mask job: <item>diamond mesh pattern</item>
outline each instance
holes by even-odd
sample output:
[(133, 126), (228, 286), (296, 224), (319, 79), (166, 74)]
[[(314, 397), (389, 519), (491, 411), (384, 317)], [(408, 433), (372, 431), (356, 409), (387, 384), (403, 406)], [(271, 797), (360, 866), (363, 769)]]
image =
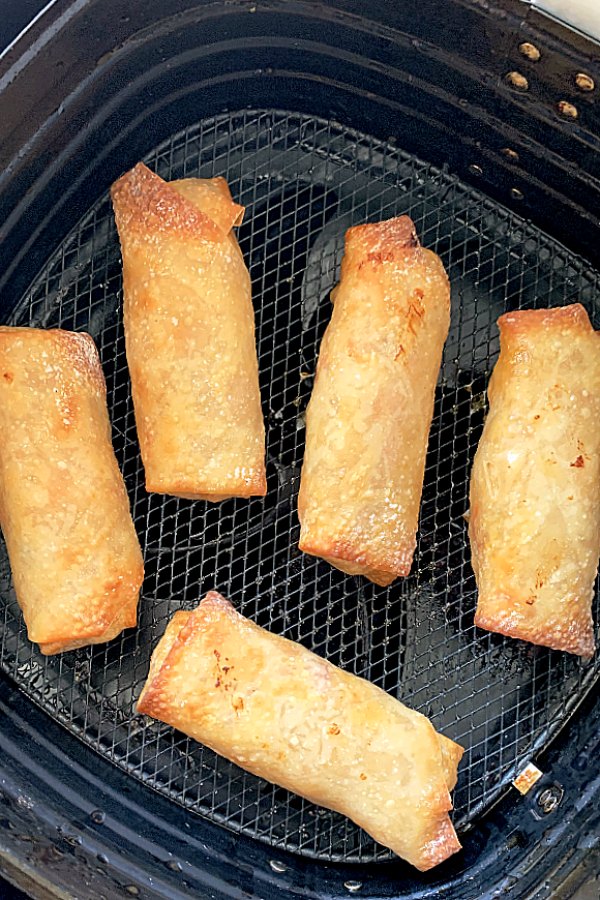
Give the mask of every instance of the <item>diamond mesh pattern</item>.
[[(176, 608), (192, 608), (207, 589), (218, 587), (246, 615), (377, 684), (430, 716), (436, 727), (467, 747), (455, 796), (455, 823), (464, 829), (501, 793), (521, 765), (549, 740), (598, 677), (599, 665), (474, 629), (475, 592), (464, 515), (468, 505), (468, 474), (483, 422), (486, 383), (498, 351), (496, 318), (508, 309), (582, 301), (600, 325), (599, 275), (529, 224), (447, 175), (382, 142), (326, 121), (283, 112), (245, 111), (204, 121), (179, 133), (146, 160), (164, 177), (225, 175), (237, 200), (248, 208), (239, 239), (252, 276), (268, 451), (268, 495), (265, 500), (229, 501), (216, 506), (145, 494), (125, 358), (121, 314), (120, 252), (109, 200), (104, 197), (67, 236), (10, 319), (15, 324), (88, 330), (98, 343), (106, 377), (116, 453), (126, 481), (147, 565), (138, 628), (105, 645), (46, 659), (29, 643), (15, 602), (4, 545), (0, 553), (1, 665), (30, 697), (99, 752), (151, 786), (206, 817), (277, 846), (329, 860), (368, 861), (391, 855), (349, 822), (251, 776), (170, 728), (135, 714), (134, 706), (147, 672), (150, 653)], [(411, 214), (423, 243), (440, 254), (452, 280), (452, 323), (439, 384), (426, 471), (418, 546), (411, 576), (382, 590), (299, 553), (296, 503), (304, 439), (304, 412), (311, 388), (319, 342), (330, 317), (329, 291), (335, 283), (347, 227), (401, 213)]]

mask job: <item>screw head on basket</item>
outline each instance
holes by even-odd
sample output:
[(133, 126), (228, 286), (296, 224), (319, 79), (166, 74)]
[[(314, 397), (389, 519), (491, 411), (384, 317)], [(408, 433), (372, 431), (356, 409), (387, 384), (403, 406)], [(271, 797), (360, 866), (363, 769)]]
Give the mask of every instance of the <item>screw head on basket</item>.
[(537, 799), (537, 804), (545, 815), (552, 813), (560, 804), (564, 795), (564, 790), (558, 786), (554, 785), (541, 791)]

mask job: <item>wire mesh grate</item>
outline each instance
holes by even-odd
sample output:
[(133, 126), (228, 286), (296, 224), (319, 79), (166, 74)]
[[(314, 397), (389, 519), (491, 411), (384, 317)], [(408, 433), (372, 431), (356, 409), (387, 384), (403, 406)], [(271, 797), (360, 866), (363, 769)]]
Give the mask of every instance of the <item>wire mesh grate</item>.
[[(147, 162), (165, 178), (226, 176), (235, 199), (248, 208), (238, 237), (252, 276), (263, 403), (267, 427), (268, 497), (213, 505), (146, 494), (136, 436), (122, 331), (120, 252), (109, 200), (103, 197), (65, 239), (11, 317), (11, 323), (90, 331), (98, 344), (106, 377), (115, 448), (130, 496), (147, 566), (138, 628), (108, 644), (45, 659), (28, 641), (12, 591), (5, 548), (0, 553), (1, 666), (35, 702), (101, 753), (144, 782), (204, 816), (276, 846), (327, 860), (366, 861), (386, 859), (391, 855), (345, 819), (261, 781), (166, 726), (135, 714), (135, 704), (147, 673), (150, 654), (175, 609), (193, 607), (206, 590), (216, 587), (257, 623), (300, 642), (339, 665), (369, 679), (431, 717), (437, 728), (467, 747), (455, 795), (455, 823), (464, 829), (499, 796), (520, 766), (546, 744), (597, 679), (600, 665), (474, 629), (473, 616), (476, 598), (464, 516), (468, 506), (468, 474), (484, 419), (486, 384), (498, 351), (497, 317), (508, 309), (582, 301), (599, 326), (599, 275), (531, 225), (448, 175), (409, 156), (394, 146), (327, 121), (279, 111), (243, 111), (206, 120), (179, 133), (148, 156)], [(319, 343), (330, 317), (329, 292), (337, 280), (345, 230), (352, 224), (410, 213), (423, 244), (441, 255), (452, 283), (452, 322), (438, 388), (426, 470), (418, 545), (411, 576), (384, 589), (346, 575), (298, 552), (297, 496), (304, 441), (304, 413), (312, 386)]]

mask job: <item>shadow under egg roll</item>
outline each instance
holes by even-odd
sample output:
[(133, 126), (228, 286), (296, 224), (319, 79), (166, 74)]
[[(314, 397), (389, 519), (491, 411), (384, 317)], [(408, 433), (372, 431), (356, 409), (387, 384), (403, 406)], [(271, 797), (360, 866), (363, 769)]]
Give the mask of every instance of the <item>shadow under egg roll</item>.
[(600, 551), (600, 335), (594, 331), (582, 305), (574, 304), (563, 308), (515, 311), (499, 317), (500, 353), (488, 387), (489, 411), (475, 457), (471, 476), (469, 530), (478, 597), (475, 624), (482, 628), (559, 650), (590, 657), (595, 647), (591, 606)]
[(306, 443), (298, 506), (301, 527), (300, 550), (322, 558), (348, 574), (363, 575), (382, 587), (409, 573), (414, 553), (429, 431), (433, 414), (434, 394), (450, 319), (450, 289), (440, 257), (420, 246), (411, 218), (402, 216), (392, 220), (350, 228), (346, 235), (340, 282), (332, 294), (333, 314), (321, 344), (314, 387), (306, 415)]
[(89, 334), (0, 326), (0, 522), (6, 543), (17, 600), (22, 609), (30, 641), (38, 643), (43, 654), (51, 654), (111, 640), (124, 629), (136, 626), (138, 601), (144, 573), (140, 546), (131, 517), (128, 498), (112, 446), (105, 383), (95, 344)]
[(231, 603), (216, 592), (209, 592), (194, 611), (176, 613), (153, 654), (148, 678), (137, 705), (137, 711), (172, 725), (255, 775), (295, 792), (317, 804), (345, 814), (378, 841), (423, 871), (433, 867), (461, 848), (448, 814), (463, 748), (437, 732), (426, 717), (410, 709), (368, 681), (341, 670), (296, 643), (262, 629), (236, 612)]
[(127, 359), (131, 377), (135, 416), (148, 491), (216, 502), (231, 497), (263, 496), (266, 492), (264, 424), (261, 407), (250, 278), (232, 228), (240, 223), (245, 209), (233, 202), (225, 179), (187, 179), (167, 183), (140, 163), (114, 183), (111, 193), (123, 256), (123, 308)]

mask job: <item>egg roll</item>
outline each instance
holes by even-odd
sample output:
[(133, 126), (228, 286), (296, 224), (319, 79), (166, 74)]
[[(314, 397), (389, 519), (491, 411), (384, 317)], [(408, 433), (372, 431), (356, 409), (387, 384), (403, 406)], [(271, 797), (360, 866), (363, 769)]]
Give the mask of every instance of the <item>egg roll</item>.
[(111, 640), (124, 629), (136, 626), (139, 593), (143, 578), (143, 563), (139, 542), (131, 517), (127, 494), (112, 446), (104, 377), (94, 341), (88, 334), (30, 328), (0, 327), (0, 523), (9, 555), (16, 597), (24, 616), (29, 639), (46, 655)]
[(398, 576), (408, 575), (414, 553), (428, 437), (433, 414), (434, 394), (450, 318), (450, 290), (447, 276), (439, 256), (420, 246), (412, 221), (406, 215), (384, 222), (353, 227), (347, 231), (340, 283), (332, 294), (333, 314), (321, 344), (314, 387), (306, 415), (306, 446), (299, 494), (300, 550), (322, 558), (348, 574), (363, 575), (380, 586), (388, 585)]
[(477, 627), (588, 658), (595, 650), (592, 602), (600, 549), (600, 336), (593, 329), (582, 305), (574, 304), (563, 308), (519, 311), (506, 314), (499, 319), (500, 353), (488, 387), (489, 411), (473, 465), (470, 489), (470, 534), (472, 561), (478, 588)]
[(232, 228), (240, 223), (245, 209), (233, 202), (227, 183), (221, 178), (204, 180), (193, 178), (167, 183), (140, 163), (114, 183), (111, 193), (123, 257), (123, 309), (127, 359), (131, 377), (135, 418), (148, 491), (215, 502), (231, 497), (263, 496), (266, 492), (264, 423), (262, 415), (249, 274)]
[(210, 591), (193, 612), (176, 613), (153, 654), (148, 678), (137, 705), (137, 711), (170, 724), (253, 774), (295, 792), (314, 803), (345, 814), (375, 839), (424, 872), (461, 848), (448, 814), (463, 748), (437, 732), (426, 717), (409, 709), (370, 682), (341, 670), (300, 645), (265, 630), (238, 614), (228, 600)]

